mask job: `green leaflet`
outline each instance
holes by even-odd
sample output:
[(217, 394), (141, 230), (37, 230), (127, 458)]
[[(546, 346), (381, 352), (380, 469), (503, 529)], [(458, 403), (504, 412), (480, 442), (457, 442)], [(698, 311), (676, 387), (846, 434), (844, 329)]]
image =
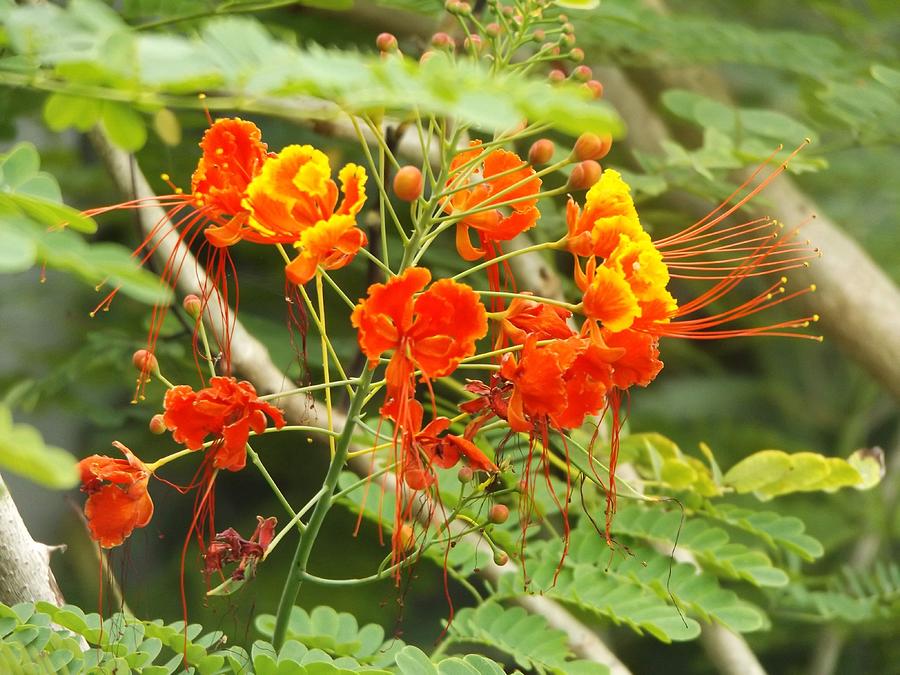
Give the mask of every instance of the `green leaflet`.
[[(799, 492), (821, 491), (832, 492), (844, 487), (856, 487), (860, 489), (870, 489), (879, 483), (882, 474), (883, 458), (879, 461), (876, 457), (858, 454), (849, 460), (824, 456), (810, 452), (788, 453), (778, 450), (762, 450), (747, 457), (736, 464), (724, 476), (723, 481), (740, 494), (753, 492), (760, 500), (766, 501), (777, 496)], [(860, 469), (866, 472), (865, 479)]]
[[(493, 74), (480, 64), (451, 60), (440, 54), (423, 64), (402, 57), (386, 58), (313, 46), (302, 49), (275, 39), (256, 21), (246, 17), (217, 18), (204, 22), (199, 39), (134, 31), (108, 8), (92, 0), (78, 0), (64, 10), (52, 5), (11, 9), (6, 21), (14, 49), (39, 61), (45, 73), (73, 85), (73, 94), (119, 101), (102, 112), (105, 126), (117, 130), (119, 143), (132, 150), (144, 141), (143, 121), (122, 107), (123, 92), (131, 92), (134, 100), (157, 108), (163, 104), (153, 93), (187, 94), (180, 105), (196, 108), (195, 90), (217, 89), (225, 96), (245, 97), (228, 107), (295, 118), (332, 118), (346, 110), (358, 113), (388, 111), (402, 117), (408, 112), (439, 113), (489, 131), (510, 128), (526, 117), (531, 122), (544, 121), (571, 135), (586, 129), (618, 135), (622, 130), (621, 121), (607, 104), (593, 100), (583, 88), (566, 82), (556, 87), (539, 78)], [(305, 107), (278, 100), (302, 94), (320, 99)], [(53, 104), (57, 124), (64, 124)], [(180, 103), (169, 98), (166, 103), (175, 107)]]
[[(383, 667), (394, 664), (396, 653), (405, 646), (403, 641), (396, 638), (386, 640), (383, 628), (377, 624), (368, 624), (360, 628), (355, 617), (345, 612), (338, 612), (327, 606), (318, 606), (310, 612), (295, 606), (291, 611), (287, 634), (289, 639), (299, 642), (311, 649), (320, 649), (333, 657), (350, 656), (360, 663)], [(258, 615), (255, 622), (257, 630), (267, 637), (271, 637), (275, 623), (275, 616), (268, 614)]]
[[(475, 608), (467, 608), (460, 611), (448, 628), (450, 642), (479, 643), (504, 652), (514, 659), (516, 664), (525, 669), (545, 669), (560, 675), (579, 672), (589, 672), (601, 675), (608, 669), (595, 663), (572, 659), (566, 635), (563, 631), (551, 628), (544, 617), (528, 613), (520, 607), (506, 608), (495, 602), (487, 602)], [(594, 670), (584, 670), (588, 666)]]
[(701, 519), (689, 518), (683, 525), (681, 512), (666, 510), (660, 505), (650, 508), (629, 505), (619, 509), (613, 522), (613, 532), (664, 543), (667, 547), (673, 546), (677, 537), (678, 547), (692, 552), (702, 567), (727, 578), (745, 580), (757, 586), (781, 587), (788, 583), (788, 575), (774, 565), (768, 555), (743, 544), (732, 542), (728, 534), (723, 528), (711, 527)]

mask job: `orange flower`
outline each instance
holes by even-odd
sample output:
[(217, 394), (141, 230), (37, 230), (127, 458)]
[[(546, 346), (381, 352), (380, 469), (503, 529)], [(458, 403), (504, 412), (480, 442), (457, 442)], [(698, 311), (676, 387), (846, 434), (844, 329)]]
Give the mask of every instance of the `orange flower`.
[(507, 338), (515, 344), (523, 344), (529, 335), (533, 335), (539, 340), (557, 338), (564, 339), (575, 334), (566, 321), (571, 317), (571, 312), (560, 307), (523, 298), (517, 296), (502, 314), (501, 323), (501, 334), (500, 347), (504, 341), (503, 338)]
[(292, 244), (300, 255), (287, 268), (288, 277), (295, 283), (304, 284), (312, 278), (318, 265), (334, 270), (348, 264), (367, 241), (365, 234), (356, 227), (356, 217), (366, 201), (365, 185), (367, 178), (365, 170), (354, 164), (345, 165), (338, 174), (344, 198), (338, 206), (338, 187), (331, 177), (330, 162), (325, 154), (309, 145), (291, 145), (286, 147), (266, 164), (260, 174), (249, 184), (244, 205), (252, 215), (241, 231), (241, 238), (258, 243), (275, 243)]
[(619, 389), (625, 390), (634, 385), (645, 387), (653, 381), (663, 367), (663, 363), (659, 358), (659, 338), (655, 336), (644, 332), (629, 330), (614, 332), (601, 328), (600, 337), (608, 348), (621, 349), (622, 355), (615, 361), (612, 376), (612, 384)]
[(359, 301), (352, 314), (351, 323), (357, 328), (360, 347), (369, 360), (370, 367), (374, 368), (383, 352), (393, 349), (394, 353), (388, 365), (386, 376), (388, 388), (385, 406), (398, 405), (407, 399), (413, 371), (418, 368), (426, 378), (431, 379), (448, 375), (455, 370), (462, 359), (474, 354), (476, 341), (487, 333), (486, 312), (477, 294), (467, 285), (448, 279), (439, 280), (415, 298), (414, 294), (424, 289), (431, 279), (430, 271), (413, 266), (384, 284), (374, 284), (369, 287), (366, 299)]
[(167, 391), (164, 401), (165, 412), (163, 418), (167, 428), (173, 432), (173, 439), (192, 450), (200, 450), (207, 436), (212, 436), (216, 442), (213, 446), (213, 467), (233, 471), (241, 470), (246, 465), (246, 446), (251, 428), (257, 434), (263, 433), (267, 425), (266, 414), (271, 418), (275, 427), (280, 429), (286, 423), (280, 409), (258, 399), (255, 388), (248, 382), (240, 382), (230, 377), (212, 377), (210, 381), (210, 386), (195, 392), (191, 387), (184, 385), (177, 386)]
[[(534, 226), (540, 215), (536, 207), (541, 181), (530, 166), (514, 153), (498, 148), (486, 153), (480, 148), (481, 142), (476, 140), (469, 143), (472, 149), (458, 153), (451, 163), (447, 188), (462, 188), (452, 194), (444, 204), (445, 211), (452, 214), (481, 208), (485, 210), (467, 216), (457, 223), (456, 245), (462, 259), (471, 261), (494, 256), (497, 242), (508, 241)], [(472, 246), (469, 233), (470, 228), (475, 229), (479, 238), (481, 247)], [(483, 155), (482, 160), (473, 167), (463, 168)], [(513, 203), (493, 209), (486, 207), (507, 202)]]
[(608, 257), (619, 243), (620, 234), (634, 240), (650, 239), (641, 226), (629, 189), (619, 173), (609, 168), (603, 172), (599, 181), (593, 185), (586, 195), (584, 211), (580, 210), (578, 206), (572, 198), (568, 200), (566, 217), (568, 232), (568, 247), (571, 252), (582, 257), (596, 256), (603, 258)]
[[(253, 123), (236, 118), (218, 119), (205, 133), (200, 143), (203, 154), (193, 175), (191, 193), (195, 206), (205, 211), (213, 219), (236, 216), (248, 213), (243, 204), (249, 183), (258, 174), (268, 157), (266, 144), (261, 142), (261, 132)], [(206, 237), (216, 246), (227, 246), (234, 242), (219, 237), (224, 228), (207, 228)]]
[(408, 429), (404, 429), (403, 458), (401, 463), (402, 481), (414, 490), (424, 489), (434, 482), (435, 476), (431, 465), (443, 468), (453, 468), (463, 456), (475, 470), (493, 473), (499, 471), (496, 465), (473, 443), (465, 437), (446, 433), (451, 423), (447, 417), (437, 416), (423, 428), (424, 407), (417, 400), (409, 400), (408, 405)]
[(545, 432), (548, 425), (558, 429), (575, 428), (582, 424), (586, 415), (599, 413), (606, 405), (606, 391), (612, 386), (612, 372), (615, 362), (622, 354), (622, 350), (608, 347), (599, 340), (574, 337), (538, 345), (535, 336), (529, 336), (518, 360), (512, 353), (505, 354), (499, 375), (513, 385), (509, 400), (507, 418), (512, 430), (532, 433), (536, 430)]
[(105, 548), (119, 546), (135, 529), (148, 525), (153, 513), (153, 503), (148, 493), (148, 484), (150, 473), (145, 465), (126, 447), (117, 441), (114, 446), (123, 452), (125, 459), (115, 459), (100, 455), (93, 455), (82, 460), (79, 464), (81, 475), (81, 490), (89, 495), (84, 508), (92, 538)]
[[(192, 245), (202, 229), (205, 239), (205, 268), (210, 281), (201, 294), (201, 314), (211, 297), (217, 290), (225, 299), (223, 323), (229, 330), (233, 323), (227, 315), (228, 277), (232, 278), (233, 287), (237, 290), (237, 278), (230, 260), (228, 247), (238, 242), (250, 213), (244, 205), (247, 187), (270, 157), (259, 129), (251, 122), (235, 118), (223, 118), (212, 123), (201, 140), (202, 155), (193, 174), (190, 192), (186, 194), (170, 182), (174, 190), (172, 194), (136, 200), (86, 211), (86, 215), (97, 216), (113, 210), (163, 207), (167, 209), (165, 216), (156, 224), (133, 254), (144, 265), (158, 249), (161, 241), (174, 233), (178, 244)], [(187, 248), (175, 246), (163, 266), (161, 277), (165, 285), (173, 287), (183, 266)], [(154, 354), (156, 342), (167, 312), (167, 305), (156, 305), (153, 312), (146, 349)], [(223, 336), (219, 345), (226, 370), (230, 367), (230, 333)], [(100, 302), (93, 314), (109, 305), (119, 289), (115, 289)], [(150, 373), (145, 368), (140, 378), (136, 398), (140, 396)]]

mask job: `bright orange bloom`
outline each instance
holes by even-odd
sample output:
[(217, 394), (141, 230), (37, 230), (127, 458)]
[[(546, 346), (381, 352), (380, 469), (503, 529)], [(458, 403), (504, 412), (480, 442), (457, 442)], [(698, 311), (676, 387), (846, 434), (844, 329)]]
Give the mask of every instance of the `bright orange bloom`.
[(615, 361), (612, 374), (612, 384), (619, 389), (626, 390), (635, 385), (645, 387), (653, 381), (663, 367), (663, 363), (659, 358), (659, 337), (647, 333), (634, 330), (628, 330), (617, 332), (601, 329), (600, 337), (608, 348), (622, 350), (622, 355)]
[[(261, 140), (261, 132), (253, 123), (236, 118), (218, 119), (206, 132), (200, 144), (203, 154), (192, 177), (191, 195), (195, 206), (204, 211), (211, 220), (247, 216), (248, 212), (243, 203), (249, 183), (259, 172), (269, 156), (266, 145)], [(216, 246), (228, 246), (235, 242), (220, 236), (225, 231), (225, 227), (210, 227), (205, 232), (207, 239)]]
[(84, 508), (92, 538), (105, 548), (119, 546), (135, 529), (148, 525), (153, 513), (153, 503), (148, 493), (149, 472), (144, 464), (126, 447), (117, 441), (112, 444), (124, 453), (126, 459), (115, 459), (101, 455), (93, 455), (82, 460), (79, 464), (81, 475), (81, 490), (89, 495)]
[(367, 240), (364, 232), (356, 227), (356, 217), (366, 201), (365, 185), (367, 178), (365, 170), (354, 164), (346, 164), (338, 174), (344, 199), (338, 204), (339, 189), (331, 177), (330, 162), (325, 154), (309, 145), (289, 145), (268, 162), (248, 186), (243, 206), (249, 210), (251, 216), (246, 223), (239, 223), (231, 236), (262, 244), (292, 244), (300, 255), (287, 266), (287, 274), (292, 283), (303, 284), (312, 278), (318, 265), (328, 269), (336, 269), (349, 263)]
[(186, 385), (177, 386), (167, 391), (164, 401), (165, 412), (163, 418), (167, 428), (173, 432), (173, 439), (192, 450), (199, 450), (209, 435), (216, 441), (212, 447), (212, 464), (214, 468), (235, 471), (243, 469), (246, 463), (246, 446), (251, 428), (257, 434), (262, 434), (267, 425), (266, 414), (270, 417), (275, 427), (280, 429), (285, 423), (282, 412), (277, 408), (257, 398), (256, 390), (250, 383), (229, 377), (212, 377), (209, 387), (196, 391)]
[[(86, 211), (86, 215), (97, 216), (114, 210), (164, 206), (168, 212), (153, 228), (133, 254), (144, 265), (157, 250), (161, 241), (175, 234), (178, 244), (193, 245), (202, 230), (205, 238), (205, 269), (209, 279), (201, 294), (201, 311), (205, 309), (211, 296), (218, 291), (223, 298), (221, 320), (227, 331), (220, 344), (225, 368), (230, 366), (230, 332), (233, 322), (228, 315), (229, 301), (237, 306), (237, 279), (227, 248), (241, 239), (238, 234), (249, 217), (249, 211), (244, 204), (247, 187), (270, 157), (259, 129), (251, 122), (235, 118), (223, 118), (211, 123), (199, 145), (203, 152), (192, 178), (191, 191), (186, 194), (176, 187), (173, 194), (136, 200)], [(163, 266), (161, 277), (166, 286), (174, 286), (185, 260), (186, 248), (175, 246)], [(165, 304), (154, 307), (146, 348), (152, 354), (167, 311)], [(118, 289), (114, 289), (98, 306), (94, 312), (109, 305)], [(149, 373), (143, 370), (138, 393)], [(236, 291), (233, 300), (229, 298), (229, 285)]]
[(523, 344), (529, 335), (533, 335), (539, 340), (558, 338), (563, 339), (575, 334), (566, 321), (571, 317), (571, 312), (561, 307), (518, 297), (513, 299), (508, 308), (502, 313), (500, 347), (504, 341), (503, 338), (508, 338), (513, 344)]
[[(481, 141), (471, 141), (471, 149), (461, 152), (452, 159), (447, 187), (453, 189), (462, 188), (452, 194), (444, 205), (444, 210), (451, 214), (472, 210), (485, 209), (467, 216), (457, 223), (456, 245), (462, 259), (471, 261), (494, 256), (497, 250), (497, 243), (510, 240), (535, 225), (540, 215), (536, 206), (541, 184), (532, 167), (512, 152), (496, 148), (486, 153), (480, 147)], [(476, 230), (481, 247), (471, 245), (469, 228)], [(463, 168), (483, 155), (483, 159), (472, 167)], [(498, 204), (507, 204), (493, 209), (487, 207)]]
[(567, 207), (568, 245), (570, 252), (583, 257), (595, 256), (605, 258), (609, 256), (619, 243), (619, 235), (624, 235), (633, 240), (650, 239), (642, 227), (630, 193), (630, 189), (619, 173), (611, 169), (606, 169), (601, 175), (600, 180), (591, 187), (586, 196), (584, 211), (580, 210), (574, 200), (570, 198)]
[(540, 346), (534, 336), (529, 336), (518, 360), (512, 352), (504, 355), (499, 375), (513, 385), (509, 400), (507, 417), (511, 429), (532, 434), (537, 430), (544, 434), (549, 426), (559, 429), (580, 427), (586, 415), (599, 413), (606, 406), (606, 392), (612, 385), (612, 373), (616, 361), (623, 354), (621, 349), (609, 348), (600, 341), (577, 337), (555, 340)]
[(468, 286), (449, 279), (438, 280), (431, 287), (414, 298), (430, 281), (431, 275), (428, 269), (413, 267), (383, 284), (374, 284), (369, 287), (366, 299), (360, 300), (352, 313), (351, 322), (357, 328), (360, 347), (369, 360), (369, 366), (373, 369), (384, 351), (394, 350), (386, 374), (388, 388), (386, 406), (399, 405), (409, 398), (410, 383), (414, 369), (420, 369), (424, 377), (431, 379), (448, 375), (455, 370), (461, 360), (475, 353), (475, 343), (487, 333), (486, 313), (477, 293)]
[(448, 418), (441, 416), (434, 417), (423, 429), (424, 408), (417, 400), (410, 400), (408, 404), (408, 416), (409, 428), (404, 431), (404, 453), (401, 464), (402, 479), (404, 483), (414, 490), (424, 489), (433, 483), (436, 478), (432, 466), (444, 468), (453, 468), (463, 456), (473, 469), (492, 473), (499, 471), (495, 464), (473, 443), (465, 437), (446, 433), (451, 423)]

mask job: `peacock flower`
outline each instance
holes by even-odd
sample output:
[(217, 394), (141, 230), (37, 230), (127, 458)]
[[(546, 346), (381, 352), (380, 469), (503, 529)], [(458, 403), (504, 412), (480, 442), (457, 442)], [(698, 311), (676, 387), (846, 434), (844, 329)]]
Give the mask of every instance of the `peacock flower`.
[(403, 455), (399, 468), (401, 481), (413, 490), (421, 490), (431, 485), (436, 478), (433, 467), (452, 468), (464, 457), (469, 466), (476, 470), (492, 473), (499, 471), (498, 467), (470, 440), (462, 436), (446, 433), (452, 423), (447, 417), (437, 416), (423, 427), (424, 408), (417, 400), (409, 400), (408, 405), (408, 429), (404, 429)]
[[(444, 204), (444, 210), (449, 214), (478, 211), (465, 216), (457, 223), (456, 244), (460, 256), (468, 261), (494, 257), (498, 251), (499, 242), (508, 241), (535, 225), (540, 216), (536, 206), (542, 182), (532, 167), (513, 152), (497, 148), (487, 152), (480, 147), (481, 141), (471, 141), (470, 149), (457, 154), (451, 162), (447, 188), (454, 191)], [(470, 229), (475, 229), (480, 245), (473, 245), (470, 236)]]
[(110, 548), (120, 545), (137, 528), (145, 527), (152, 517), (154, 508), (148, 490), (150, 471), (129, 449), (119, 442), (112, 443), (125, 455), (125, 459), (116, 459), (101, 455), (93, 455), (82, 460), (79, 464), (81, 476), (81, 490), (89, 495), (84, 510), (91, 536), (102, 548)]
[[(229, 286), (237, 292), (237, 279), (228, 248), (237, 242), (250, 213), (244, 205), (248, 185), (270, 159), (266, 144), (262, 142), (260, 130), (251, 122), (237, 118), (223, 118), (211, 123), (199, 144), (202, 153), (192, 177), (191, 190), (187, 193), (176, 187), (165, 173), (163, 177), (175, 190), (171, 194), (135, 200), (85, 211), (91, 218), (114, 210), (164, 207), (167, 213), (154, 226), (133, 254), (143, 266), (158, 249), (161, 241), (170, 236), (177, 236), (177, 243), (193, 244), (202, 230), (204, 237), (201, 249), (209, 282), (200, 295), (201, 304), (198, 316), (204, 311), (211, 297), (217, 292), (227, 300), (221, 304), (223, 325), (227, 328), (219, 343), (226, 371), (230, 366), (230, 331), (234, 322), (228, 315)], [(174, 287), (185, 260), (185, 247), (172, 246), (172, 252), (164, 263), (161, 278), (165, 285)], [(161, 304), (154, 307), (146, 348), (152, 355), (167, 312), (167, 305)], [(114, 289), (99, 304), (92, 314), (109, 306), (119, 289)], [(151, 371), (142, 370), (135, 398), (140, 396)], [(230, 285), (227, 280), (230, 275), (233, 280)]]
[(361, 350), (368, 358), (370, 367), (374, 368), (385, 351), (394, 350), (386, 371), (387, 388), (386, 407), (401, 406), (408, 400), (414, 371), (418, 368), (424, 377), (430, 379), (447, 376), (454, 371), (462, 359), (474, 354), (476, 341), (487, 333), (486, 313), (477, 293), (469, 286), (449, 279), (438, 280), (422, 293), (432, 277), (426, 268), (412, 267), (383, 284), (374, 284), (369, 287), (366, 297), (357, 304), (351, 316), (352, 325), (358, 329), (358, 339)]
[(366, 201), (365, 185), (367, 178), (364, 168), (351, 164), (345, 165), (338, 174), (343, 198), (338, 205), (339, 189), (332, 179), (329, 160), (325, 154), (309, 145), (289, 145), (267, 162), (258, 176), (249, 184), (244, 205), (250, 212), (250, 217), (240, 233), (241, 238), (257, 243), (270, 244), (291, 244), (299, 254), (287, 267), (288, 279), (301, 285), (312, 279), (319, 264), (326, 269), (336, 269), (349, 263), (367, 240), (363, 231), (356, 227), (356, 217)]
[(596, 256), (602, 258), (608, 257), (619, 244), (620, 236), (624, 235), (635, 242), (650, 238), (642, 227), (627, 184), (616, 170), (608, 169), (602, 173), (600, 178), (587, 192), (583, 211), (571, 197), (567, 205), (566, 219), (568, 231), (567, 245), (573, 254), (584, 257)]
[(575, 333), (569, 326), (567, 322), (572, 315), (569, 311), (561, 307), (520, 297), (513, 299), (508, 308), (500, 314), (500, 331), (501, 337), (498, 344), (501, 348), (506, 338), (514, 344), (523, 344), (529, 335), (534, 335), (538, 340), (555, 339), (563, 339), (571, 336)]
[(209, 436), (215, 441), (212, 447), (212, 467), (236, 471), (243, 469), (246, 463), (246, 447), (251, 429), (256, 434), (262, 434), (268, 425), (267, 415), (277, 429), (283, 428), (285, 421), (282, 413), (278, 408), (258, 399), (255, 388), (246, 381), (239, 382), (233, 377), (212, 377), (207, 388), (195, 391), (188, 385), (177, 386), (167, 391), (165, 396), (163, 421), (168, 429), (173, 432), (173, 439), (191, 450), (200, 450)]
[(544, 439), (548, 428), (563, 429), (580, 427), (587, 415), (599, 413), (606, 406), (606, 394), (612, 385), (612, 371), (623, 350), (609, 347), (600, 340), (575, 337), (553, 340), (540, 346), (535, 336), (529, 336), (518, 358), (512, 353), (505, 354), (500, 369), (500, 376), (512, 385), (508, 406), (507, 418), (511, 429), (532, 434), (539, 432)]

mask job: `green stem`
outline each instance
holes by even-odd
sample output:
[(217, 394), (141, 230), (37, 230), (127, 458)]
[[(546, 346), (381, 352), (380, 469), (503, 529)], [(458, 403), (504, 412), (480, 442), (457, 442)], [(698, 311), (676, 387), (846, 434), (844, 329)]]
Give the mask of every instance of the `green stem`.
[(337, 443), (335, 452), (323, 483), (324, 493), (316, 503), (305, 530), (300, 538), (279, 603), (273, 635), (273, 645), (279, 650), (285, 640), (290, 612), (300, 590), (313, 546), (328, 512), (333, 502), (335, 488), (346, 460), (351, 441), (362, 406), (364, 396), (373, 375), (367, 364), (360, 376), (356, 394), (351, 401), (346, 420)]

